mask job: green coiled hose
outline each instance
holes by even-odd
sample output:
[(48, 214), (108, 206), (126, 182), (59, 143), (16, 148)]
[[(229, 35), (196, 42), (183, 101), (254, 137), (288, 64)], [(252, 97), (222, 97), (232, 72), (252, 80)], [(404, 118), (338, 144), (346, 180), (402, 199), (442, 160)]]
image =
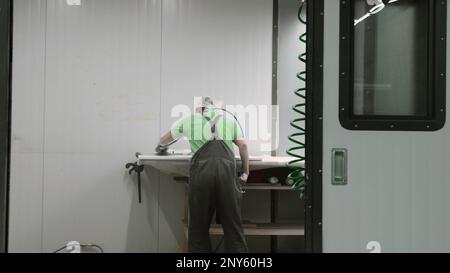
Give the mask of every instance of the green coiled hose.
[[(306, 69), (296, 74), (301, 83), (301, 87), (294, 92), (301, 102), (293, 106), (293, 111), (299, 116), (289, 123), (297, 131), (288, 137), (294, 146), (287, 150), (287, 154), (294, 158), (294, 159), (287, 164), (293, 170), (288, 176), (288, 180), (294, 181), (292, 189), (300, 191), (300, 198), (304, 200), (306, 183), (305, 178), (305, 168), (297, 166), (299, 162), (304, 162), (306, 158), (304, 154), (305, 146), (306, 145), (303, 139), (306, 134), (306, 126), (305, 128), (306, 117)], [(301, 23), (306, 26), (307, 22), (306, 18), (306, 0), (303, 0), (298, 11), (298, 18)], [(306, 50), (297, 57), (306, 67), (307, 58)], [(307, 39), (307, 33), (306, 31), (300, 35), (299, 39), (302, 44), (306, 45)]]

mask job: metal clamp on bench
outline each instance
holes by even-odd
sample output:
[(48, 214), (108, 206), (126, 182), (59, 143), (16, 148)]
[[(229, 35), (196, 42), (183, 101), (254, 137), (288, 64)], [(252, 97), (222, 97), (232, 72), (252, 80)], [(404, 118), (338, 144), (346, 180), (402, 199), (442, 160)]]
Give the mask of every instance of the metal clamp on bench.
[[(137, 162), (133, 163), (129, 163), (125, 165), (126, 169), (129, 169), (129, 173), (131, 176), (133, 172), (135, 172), (137, 173), (138, 181), (138, 193), (139, 203), (142, 203), (141, 184), (141, 174), (144, 170), (144, 166), (142, 164), (141, 166), (138, 160)], [(142, 154), (139, 153), (136, 153), (136, 157), (138, 157)]]

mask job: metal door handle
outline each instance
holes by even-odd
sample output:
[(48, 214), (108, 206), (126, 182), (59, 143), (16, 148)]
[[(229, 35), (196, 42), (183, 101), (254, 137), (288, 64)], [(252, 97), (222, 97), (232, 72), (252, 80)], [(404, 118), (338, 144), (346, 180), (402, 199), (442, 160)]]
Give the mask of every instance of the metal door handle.
[(347, 149), (333, 149), (332, 152), (332, 185), (347, 185), (348, 182), (347, 167), (348, 160), (347, 155), (348, 154)]

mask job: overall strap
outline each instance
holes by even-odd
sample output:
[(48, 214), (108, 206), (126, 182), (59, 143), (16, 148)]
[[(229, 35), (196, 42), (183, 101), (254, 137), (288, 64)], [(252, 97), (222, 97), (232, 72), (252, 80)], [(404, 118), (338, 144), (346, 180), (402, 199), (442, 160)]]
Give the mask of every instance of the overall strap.
[(218, 133), (217, 126), (218, 121), (221, 117), (222, 119), (222, 115), (217, 115), (212, 119), (208, 117), (204, 116), (206, 120), (210, 123), (211, 127), (211, 132), (214, 140), (220, 140)]

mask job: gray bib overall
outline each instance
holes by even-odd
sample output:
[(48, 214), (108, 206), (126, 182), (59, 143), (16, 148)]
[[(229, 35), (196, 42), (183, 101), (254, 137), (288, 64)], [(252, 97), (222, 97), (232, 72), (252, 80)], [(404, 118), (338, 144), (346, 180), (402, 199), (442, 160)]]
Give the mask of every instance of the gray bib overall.
[(241, 203), (242, 195), (238, 189), (238, 181), (234, 153), (223, 141), (218, 139), (216, 127), (217, 120), (221, 117), (217, 117), (213, 121), (206, 119), (212, 124), (211, 128), (214, 139), (208, 142), (196, 152), (191, 160), (190, 172), (189, 195), (189, 232), (188, 244), (189, 252), (194, 253), (210, 253), (212, 249), (209, 232), (210, 227), (214, 213), (216, 213), (224, 231), (225, 252), (230, 253), (246, 253), (248, 250), (242, 226), (241, 211)]

